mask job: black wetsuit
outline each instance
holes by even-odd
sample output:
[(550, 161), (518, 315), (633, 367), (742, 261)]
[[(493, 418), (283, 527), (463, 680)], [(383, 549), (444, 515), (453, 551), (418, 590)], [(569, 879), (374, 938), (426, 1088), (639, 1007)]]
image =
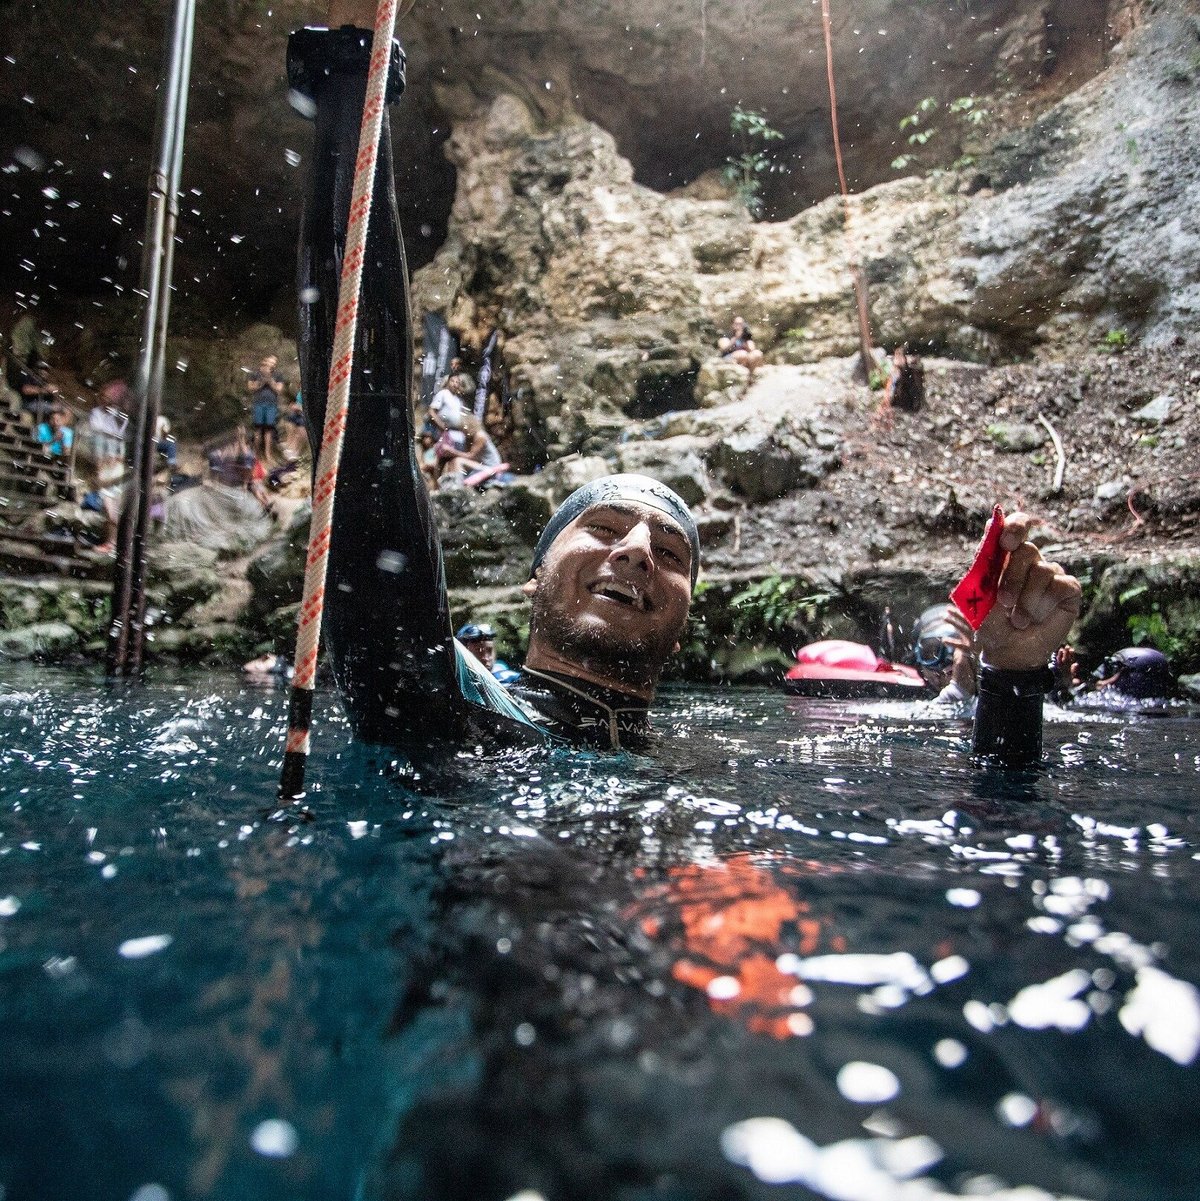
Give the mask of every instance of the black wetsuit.
[[(453, 640), (439, 537), (414, 449), (411, 326), (406, 266), (395, 199), (388, 118), (385, 113), (368, 233), (348, 419), (335, 508), (325, 600), (324, 629), (336, 680), (357, 734), (366, 741), (412, 749), (492, 733), (508, 740), (542, 736), (609, 747), (637, 744), (649, 734), (646, 704), (577, 680), (527, 673), (507, 692)], [(302, 226), (298, 272), (302, 395), (311, 439), (317, 441), (323, 428), (339, 281), (364, 99), (371, 34), (347, 27), (332, 31), (310, 29), (294, 34), (288, 50), (291, 86), (315, 101), (316, 134)], [(403, 57), (395, 49), (389, 95), (393, 100), (403, 86)]]
[[(324, 634), (337, 683), (356, 733), (363, 740), (413, 750), (491, 733), (509, 741), (538, 736), (608, 747), (643, 745), (651, 732), (645, 703), (574, 678), (527, 670), (507, 692), (453, 640), (440, 542), (414, 445), (411, 320), (406, 265), (395, 198), (389, 122), (385, 111), (367, 240), (348, 419), (335, 508), (325, 597)], [(318, 442), (323, 428), (340, 274), (365, 92), (371, 33), (345, 26), (337, 30), (304, 29), (291, 37), (288, 68), (291, 87), (314, 101), (316, 130), (302, 226), (298, 272), (302, 393), (311, 439)], [(1011, 762), (1032, 762), (1041, 754), (1041, 712), (1030, 680), (1019, 680), (1018, 697), (996, 673), (980, 696), (974, 749)], [(394, 44), (389, 100), (403, 90), (403, 55)]]

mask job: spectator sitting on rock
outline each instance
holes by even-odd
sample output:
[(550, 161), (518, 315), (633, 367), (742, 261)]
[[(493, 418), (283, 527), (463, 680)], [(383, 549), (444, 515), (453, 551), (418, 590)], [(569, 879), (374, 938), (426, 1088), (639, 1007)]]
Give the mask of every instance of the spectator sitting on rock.
[(499, 394), (493, 391), (488, 395), (484, 418), (484, 428), (496, 447), (502, 459), (511, 461), (514, 426), (510, 409), (506, 408)]
[(105, 532), (103, 542), (93, 548), (96, 554), (107, 555), (114, 553), (119, 521), (122, 489), (119, 485), (101, 486), (98, 480), (94, 487), (85, 493), (80, 503), (81, 511), (98, 513), (105, 518)]
[(265, 487), (267, 473), (263, 464), (250, 449), (244, 427), (239, 425), (232, 445), (226, 449), (210, 452), (208, 459), (212, 479), (227, 486), (246, 489), (258, 501), (267, 515), (274, 515), (274, 504)]
[(283, 433), (282, 438), (282, 448), (286, 457), (292, 460), (299, 460), (309, 448), (307, 426), (304, 415), (300, 393), (296, 397), (285, 410), (282, 416)]
[(157, 419), (156, 428), (156, 449), (158, 457), (172, 472), (175, 468), (177, 463), (177, 447), (175, 438), (172, 434), (170, 421), (164, 416), (160, 414)]
[(884, 395), (884, 406), (908, 412), (917, 412), (922, 405), (924, 398), (924, 368), (918, 355), (909, 355), (907, 344), (900, 344), (894, 349)]
[(506, 474), (507, 465), (503, 462), (495, 445), (478, 420), (468, 413), (463, 420), (463, 445), (461, 449), (448, 447), (438, 453), (443, 459), (440, 475), (442, 481), (457, 475), (458, 481), (476, 486), (485, 482), (498, 480)]
[(751, 333), (743, 317), (735, 316), (732, 321), (731, 330), (729, 334), (720, 338), (718, 342), (718, 348), (722, 356), (746, 368), (753, 374), (764, 361), (763, 353), (756, 347)]
[(246, 385), (247, 391), (253, 395), (252, 421), (255, 433), (255, 450), (262, 459), (273, 458), (279, 414), (279, 402), (284, 389), (284, 378), (277, 372), (278, 358), (273, 354), (269, 354), (262, 359), (258, 369), (250, 373)]
[(55, 406), (50, 410), (47, 421), (39, 423), (36, 432), (37, 439), (51, 456), (60, 457), (66, 455), (73, 446), (74, 432), (68, 421), (68, 413), (60, 406)]
[(424, 428), (417, 438), (418, 448), (418, 465), (429, 491), (433, 492), (437, 488), (441, 471), (437, 448), (437, 438), (430, 428)]
[(465, 412), (464, 400), (470, 393), (469, 382), (463, 374), (457, 373), (450, 376), (445, 387), (436, 393), (429, 405), (428, 414), (429, 420), (440, 431), (458, 431), (462, 429)]

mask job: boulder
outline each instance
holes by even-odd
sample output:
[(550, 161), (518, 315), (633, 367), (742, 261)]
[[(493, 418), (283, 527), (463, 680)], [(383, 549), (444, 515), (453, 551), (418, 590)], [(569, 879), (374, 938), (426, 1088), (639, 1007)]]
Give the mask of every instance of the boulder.
[(1026, 453), (1036, 450), (1046, 442), (1047, 434), (1040, 425), (1016, 422), (997, 422), (987, 426), (987, 433), (1000, 451), (1011, 453)]
[(282, 539), (270, 545), (249, 563), (246, 575), (251, 588), (251, 594), (245, 617), (252, 624), (283, 606), (294, 605), (301, 600), (312, 508), (306, 503), (296, 513)]
[(696, 383), (696, 397), (701, 407), (712, 408), (741, 400), (750, 386), (751, 374), (748, 369), (725, 358), (714, 358), (702, 363)]
[(647, 475), (672, 488), (692, 508), (705, 502), (712, 490), (705, 461), (697, 451), (695, 439), (682, 437), (646, 442), (632, 442), (623, 444), (619, 449), (618, 462), (621, 471)]
[(218, 569), (218, 553), (210, 548), (179, 543), (163, 543), (154, 549), (151, 559), (149, 580), (156, 602), (171, 620), (177, 620), (190, 609), (209, 600), (222, 590), (223, 578)]
[(1153, 425), (1164, 424), (1170, 420), (1175, 399), (1172, 395), (1164, 393), (1157, 396), (1131, 415), (1133, 420)]
[(598, 456), (588, 456), (572, 454), (548, 464), (538, 477), (540, 485), (549, 490), (552, 502), (555, 507), (580, 486), (611, 473), (612, 469), (607, 460)]
[(16, 659), (57, 659), (78, 648), (82, 641), (81, 633), (64, 621), (48, 621), (5, 632), (0, 635), (0, 655)]
[(549, 502), (543, 493), (526, 486), (510, 486), (479, 491), (463, 488), (441, 488), (432, 495), (441, 537), (447, 584), (451, 587), (491, 587), (519, 585), (527, 579), (532, 550), (551, 513)]
[(1127, 476), (1122, 478), (1106, 481), (1098, 485), (1094, 491), (1094, 498), (1100, 505), (1109, 505), (1116, 500), (1120, 500), (1126, 497), (1131, 486), (1132, 482)]
[(815, 431), (808, 425), (785, 417), (770, 429), (750, 428), (725, 436), (717, 442), (709, 457), (735, 492), (753, 502), (770, 501), (801, 487), (813, 487), (838, 466), (840, 457), (836, 449), (822, 449), (817, 445)]

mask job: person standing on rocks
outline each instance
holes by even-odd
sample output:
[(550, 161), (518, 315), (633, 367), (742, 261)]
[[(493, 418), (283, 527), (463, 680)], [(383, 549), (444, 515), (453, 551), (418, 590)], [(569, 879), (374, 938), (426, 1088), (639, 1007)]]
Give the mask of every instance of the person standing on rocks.
[(899, 344), (894, 350), (884, 394), (884, 407), (913, 413), (920, 409), (924, 401), (924, 367), (918, 355), (909, 354), (907, 344)]
[(57, 401), (59, 390), (45, 375), (48, 364), (46, 358), (46, 343), (48, 339), (39, 330), (33, 313), (26, 311), (15, 323), (10, 331), (6, 365), (9, 385), (20, 395), (23, 408), (38, 421), (44, 421)]
[[(651, 733), (649, 713), (663, 668), (684, 633), (701, 559), (697, 526), (683, 499), (658, 481), (632, 473), (605, 477), (578, 488), (555, 512), (536, 545), (525, 591), (532, 605), (528, 654), (520, 679), (506, 692), (453, 637), (439, 536), (416, 458), (411, 402), (412, 336), (406, 266), (394, 191), (389, 123), (385, 112), (368, 229), (356, 349), (325, 592), (325, 629), (335, 677), (357, 737), (414, 754), (489, 735), (503, 742), (547, 738), (614, 749), (645, 742)], [(316, 129), (301, 236), (299, 292), (319, 299), (299, 312), (302, 389), (310, 430), (323, 430), (338, 288), (375, 12), (370, 0), (342, 0), (329, 5), (330, 28), (299, 30), (289, 42), (289, 82), (313, 101)], [(1026, 763), (1039, 755), (1046, 659), (1064, 639), (1080, 608), (1080, 584), (1041, 556), (1028, 537), (1032, 519), (1020, 514), (1008, 518), (1001, 543), (1009, 559), (1000, 583), (1000, 602), (979, 633), (986, 659), (975, 750)], [(388, 99), (398, 98), (404, 79), (393, 69)]]
[(262, 360), (257, 370), (250, 373), (245, 388), (252, 396), (252, 420), (255, 442), (255, 451), (261, 460), (268, 463), (274, 456), (279, 416), (279, 403), (286, 383), (277, 370), (278, 358), (273, 354), (267, 354)]

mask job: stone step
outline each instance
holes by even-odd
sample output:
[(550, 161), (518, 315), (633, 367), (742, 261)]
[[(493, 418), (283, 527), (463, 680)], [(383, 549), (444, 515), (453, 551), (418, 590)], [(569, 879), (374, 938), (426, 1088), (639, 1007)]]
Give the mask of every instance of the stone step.
[(14, 456), (14, 452), (0, 452), (0, 474), (15, 478), (39, 478), (45, 481), (66, 481), (69, 477), (69, 470), (66, 462), (60, 458), (42, 455), (24, 457)]
[(112, 577), (112, 560), (107, 556), (99, 556), (83, 548), (77, 554), (74, 546), (69, 554), (42, 550), (38, 539), (0, 532), (0, 570), (23, 576), (58, 574), (80, 579), (104, 580)]
[(61, 470), (65, 474), (69, 469), (69, 460), (65, 457), (48, 454), (40, 444), (36, 443), (30, 445), (15, 447), (0, 446), (0, 462), (22, 463), (34, 467), (43, 467)]

